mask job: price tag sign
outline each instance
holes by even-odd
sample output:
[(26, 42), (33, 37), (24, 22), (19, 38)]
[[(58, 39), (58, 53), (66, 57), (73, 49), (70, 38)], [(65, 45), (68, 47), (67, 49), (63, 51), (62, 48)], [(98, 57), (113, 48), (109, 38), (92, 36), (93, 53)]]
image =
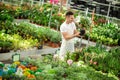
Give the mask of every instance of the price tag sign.
[(15, 54), (13, 55), (12, 56), (12, 60), (13, 62), (18, 61), (20, 61), (20, 54)]

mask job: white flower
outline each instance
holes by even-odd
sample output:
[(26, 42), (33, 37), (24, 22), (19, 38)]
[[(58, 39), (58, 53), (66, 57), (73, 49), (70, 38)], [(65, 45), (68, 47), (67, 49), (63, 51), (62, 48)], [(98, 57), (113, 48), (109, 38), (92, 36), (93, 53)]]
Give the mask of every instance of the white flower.
[(54, 54), (53, 57), (55, 59), (57, 59), (59, 57), (58, 54)]

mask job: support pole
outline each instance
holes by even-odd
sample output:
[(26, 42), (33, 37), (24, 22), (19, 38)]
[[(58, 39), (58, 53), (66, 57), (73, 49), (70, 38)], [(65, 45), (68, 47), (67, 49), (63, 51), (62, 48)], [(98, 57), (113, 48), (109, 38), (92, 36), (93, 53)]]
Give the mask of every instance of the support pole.
[(61, 0), (60, 1), (60, 7), (59, 12), (63, 11), (62, 10), (63, 1)]
[[(83, 36), (81, 36), (80, 42), (79, 45), (79, 49), (81, 47), (82, 43)], [(87, 17), (88, 11), (88, 7), (86, 10), (86, 19)]]
[(93, 9), (92, 16), (91, 20), (92, 20), (91, 26), (90, 26), (89, 30), (89, 34), (87, 47), (89, 46), (90, 38), (90, 34), (92, 31), (92, 27), (94, 23), (93, 19), (94, 21), (94, 17), (95, 9)]
[(41, 4), (41, 0), (39, 0), (39, 7)]
[(21, 0), (21, 4), (20, 2), (21, 6), (23, 4), (23, 0)]
[(86, 18), (87, 16), (89, 7), (88, 9), (87, 7), (86, 12)]
[(44, 4), (44, 0), (42, 0), (42, 6)]
[(52, 10), (51, 11), (49, 21), (48, 26), (49, 28), (51, 24), (51, 20), (53, 11), (54, 5), (54, 1), (52, 5)]
[(55, 20), (56, 28), (58, 32), (58, 22), (59, 21)]
[(66, 8), (69, 9), (70, 9), (71, 0), (67, 0), (66, 3)]
[(107, 19), (109, 16), (111, 5), (112, 2), (109, 2), (109, 5), (107, 15)]
[(68, 10), (69, 4), (69, 0), (67, 0), (66, 3), (66, 7)]
[(39, 0), (39, 6), (44, 4), (44, 0)]
[(80, 41), (79, 46), (79, 50), (82, 44), (82, 41), (83, 37), (82, 35)]
[(59, 22), (58, 21), (56, 22), (57, 26), (57, 30), (58, 32)]
[(31, 6), (33, 6), (33, 2), (35, 1), (31, 0)]

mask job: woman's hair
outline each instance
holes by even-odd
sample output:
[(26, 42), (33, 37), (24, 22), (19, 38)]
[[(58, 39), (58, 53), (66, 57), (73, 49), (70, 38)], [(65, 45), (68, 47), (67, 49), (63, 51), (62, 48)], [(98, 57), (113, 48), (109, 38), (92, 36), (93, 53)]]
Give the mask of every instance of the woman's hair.
[(75, 15), (74, 14), (72, 11), (68, 11), (68, 13), (67, 11), (65, 16)]

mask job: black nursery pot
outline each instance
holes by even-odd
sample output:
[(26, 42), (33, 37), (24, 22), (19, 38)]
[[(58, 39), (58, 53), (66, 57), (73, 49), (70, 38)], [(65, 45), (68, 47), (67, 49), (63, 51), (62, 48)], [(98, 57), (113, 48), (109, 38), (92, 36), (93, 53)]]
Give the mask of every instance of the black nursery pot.
[(83, 28), (82, 30), (81, 28), (80, 33), (81, 36), (85, 34), (85, 30)]
[(40, 45), (36, 48), (40, 49), (43, 49), (43, 45)]

